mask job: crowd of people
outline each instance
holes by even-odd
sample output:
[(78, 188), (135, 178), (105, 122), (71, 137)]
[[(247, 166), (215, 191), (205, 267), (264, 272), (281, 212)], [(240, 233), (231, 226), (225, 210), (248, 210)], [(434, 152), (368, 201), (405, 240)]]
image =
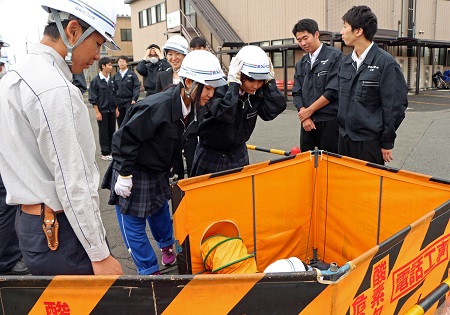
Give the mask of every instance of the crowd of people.
[[(181, 35), (171, 36), (162, 47), (154, 43), (148, 46), (135, 71), (142, 75), (146, 96), (139, 101), (140, 83), (126, 56), (118, 57), (118, 72), (112, 75), (112, 60), (106, 57), (100, 59), (100, 47), (104, 45), (113, 50), (120, 49), (114, 41), (116, 14), (109, 1), (87, 0), (83, 4), (66, 0), (57, 2), (42, 0), (42, 6), (49, 16), (41, 42), (30, 47), (30, 55), (0, 80), (0, 172), (5, 183), (0, 182), (0, 231), (3, 241), (0, 247), (0, 274), (58, 275), (63, 274), (123, 274), (120, 263), (111, 255), (99, 208), (98, 186), (102, 176), (102, 188), (110, 189), (109, 204), (114, 205), (123, 240), (140, 275), (160, 275), (160, 264), (146, 233), (147, 223), (162, 255), (161, 265), (168, 266), (176, 263), (173, 230), (169, 205), (171, 194), (169, 181), (241, 167), (250, 164), (246, 145), (255, 127), (258, 117), (265, 121), (273, 120), (287, 108), (286, 99), (277, 87), (271, 60), (259, 46), (243, 46), (232, 59), (225, 75), (217, 57), (207, 50), (206, 40), (198, 36), (189, 42)], [(396, 130), (405, 116), (408, 88), (399, 67), (391, 55), (380, 49), (373, 41), (377, 28), (377, 18), (368, 6), (355, 6), (344, 14), (341, 34), (346, 45), (355, 48), (348, 56), (320, 41), (318, 23), (311, 19), (301, 19), (291, 30), (305, 54), (296, 64), (292, 93), (300, 124), (300, 147), (303, 152), (316, 148), (381, 164), (392, 160)], [(106, 174), (100, 174), (95, 159), (96, 145), (82, 93), (88, 88), (81, 73), (98, 59), (99, 74), (89, 83), (88, 100), (93, 107), (98, 125), (101, 158), (110, 163)], [(0, 38), (0, 48), (6, 45)]]

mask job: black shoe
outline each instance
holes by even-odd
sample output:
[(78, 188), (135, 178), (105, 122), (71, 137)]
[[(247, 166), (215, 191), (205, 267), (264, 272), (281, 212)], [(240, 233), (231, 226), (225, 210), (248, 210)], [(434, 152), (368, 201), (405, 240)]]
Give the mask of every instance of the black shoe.
[(17, 262), (13, 269), (8, 272), (1, 274), (4, 275), (30, 275), (30, 273), (23, 260), (23, 258), (20, 258)]

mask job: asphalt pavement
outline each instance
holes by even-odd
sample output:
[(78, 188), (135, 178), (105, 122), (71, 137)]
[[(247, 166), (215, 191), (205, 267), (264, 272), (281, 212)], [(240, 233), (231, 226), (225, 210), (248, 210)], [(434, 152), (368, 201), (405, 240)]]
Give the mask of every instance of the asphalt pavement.
[[(388, 166), (428, 175), (450, 181), (450, 144), (448, 140), (450, 133), (450, 90), (427, 90), (418, 95), (408, 95), (409, 105), (405, 119), (397, 131), (397, 137), (393, 151), (394, 159)], [(277, 149), (289, 151), (295, 146), (299, 146), (300, 124), (295, 107), (288, 101), (288, 108), (273, 121), (266, 122), (259, 119), (255, 129), (248, 143), (260, 147)], [(136, 274), (136, 268), (126, 249), (120, 233), (114, 208), (115, 207), (107, 204), (109, 191), (100, 189), (100, 204), (103, 221), (112, 253), (121, 263), (125, 274)], [(274, 154), (250, 150), (249, 154), (251, 164), (281, 157)], [(110, 162), (101, 160), (101, 155), (97, 146), (96, 158), (101, 174), (104, 174)], [(98, 146), (98, 128), (95, 118), (94, 110), (88, 105), (93, 130)], [(160, 253), (148, 230), (148, 234), (159, 258)], [(176, 267), (164, 269), (162, 273), (175, 273)]]

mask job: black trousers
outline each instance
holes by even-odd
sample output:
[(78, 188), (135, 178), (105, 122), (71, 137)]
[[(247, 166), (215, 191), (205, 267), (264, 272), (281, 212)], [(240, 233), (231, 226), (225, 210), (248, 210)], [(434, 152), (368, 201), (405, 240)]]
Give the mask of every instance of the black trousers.
[(336, 119), (326, 121), (315, 122), (316, 129), (309, 131), (305, 131), (301, 126), (300, 141), (300, 146), (301, 152), (312, 150), (316, 147), (320, 150), (324, 150), (330, 152), (337, 153), (338, 147), (339, 127)]
[(182, 150), (184, 150), (184, 156), (186, 160), (187, 176), (188, 178), (191, 173), (194, 157), (195, 151), (197, 146), (198, 140), (197, 134), (191, 134), (186, 137), (184, 145), (181, 148), (180, 152), (176, 152), (176, 155), (174, 156), (172, 174), (173, 175), (178, 174), (178, 180), (185, 178), (185, 170), (183, 161), (182, 156)]
[(116, 127), (116, 117), (115, 112), (101, 112), (102, 116), (102, 121), (97, 121), (99, 130), (99, 140), (101, 152), (102, 155), (110, 155), (112, 150), (111, 148), (112, 144), (112, 137), (115, 131)]
[(385, 165), (381, 151), (381, 140), (377, 139), (366, 141), (352, 141), (348, 135), (345, 136), (339, 135), (338, 148), (338, 154), (339, 154), (366, 161), (382, 165)]
[(119, 128), (120, 128), (125, 117), (126, 113), (126, 112), (131, 105), (131, 102), (129, 102), (125, 103), (117, 104), (119, 112), (119, 117), (117, 117), (117, 123)]
[(27, 214), (18, 209), (16, 219), (16, 229), (19, 240), (20, 247), (26, 265), (32, 275), (94, 275), (91, 262), (86, 252), (75, 234), (64, 213), (57, 214), (57, 218), (59, 223), (59, 246), (57, 250), (53, 251), (48, 248), (47, 241), (42, 228), (42, 220), (40, 216)]
[(0, 247), (0, 274), (11, 271), (21, 256), (18, 237), (17, 238), (15, 227), (15, 219), (18, 206), (11, 206), (6, 204), (6, 190), (3, 184), (2, 178), (0, 176)]

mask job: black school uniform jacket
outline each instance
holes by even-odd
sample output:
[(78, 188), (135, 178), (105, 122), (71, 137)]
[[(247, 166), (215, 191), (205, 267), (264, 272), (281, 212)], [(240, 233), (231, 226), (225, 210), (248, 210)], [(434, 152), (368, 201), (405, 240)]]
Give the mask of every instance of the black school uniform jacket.
[(256, 91), (255, 95), (250, 95), (246, 93), (241, 96), (239, 92), (240, 85), (236, 83), (230, 83), (223, 97), (218, 96), (225, 88), (220, 88), (216, 89), (216, 95), (209, 105), (202, 122), (199, 125), (199, 135), (201, 143), (213, 149), (225, 151), (233, 149), (246, 143), (250, 137), (255, 127), (258, 116), (267, 121), (272, 120), (286, 109), (286, 99), (276, 86), (276, 81), (273, 79)]
[(348, 135), (352, 141), (366, 141), (380, 139), (382, 148), (387, 149), (393, 149), (396, 136), (396, 130), (401, 123), (405, 116), (405, 111), (408, 105), (407, 95), (408, 89), (405, 79), (398, 64), (391, 55), (374, 44), (369, 51), (363, 62), (357, 70), (350, 53), (344, 57), (339, 70), (339, 103), (338, 116), (339, 131), (342, 136)]
[(311, 68), (310, 58), (309, 54), (305, 54), (300, 61), (297, 62), (295, 67), (294, 84), (292, 90), (294, 105), (299, 111), (301, 107), (308, 107), (323, 95), (330, 103), (312, 114), (311, 119), (315, 122), (326, 121), (336, 119), (338, 108), (338, 74), (340, 63), (342, 59), (342, 52), (325, 44), (324, 43), (314, 63)]
[(182, 137), (184, 132), (189, 132), (197, 123), (194, 110), (189, 114), (187, 124), (183, 118), (180, 94), (181, 84), (180, 84), (163, 92), (154, 94), (147, 97), (133, 105), (128, 112), (120, 129), (114, 133), (112, 143), (112, 154), (114, 162), (113, 166), (123, 177), (131, 174), (134, 167), (136, 167), (142, 171), (147, 171), (166, 172), (170, 170), (174, 154)]
[(105, 79), (101, 79), (98, 74), (90, 83), (88, 91), (88, 97), (89, 103), (93, 105), (97, 105), (100, 112), (115, 112), (116, 107), (115, 100), (115, 94), (113, 81), (110, 75), (110, 79), (107, 83)]
[(117, 104), (131, 103), (131, 101), (137, 101), (139, 97), (140, 91), (140, 83), (138, 78), (136, 74), (132, 71), (128, 70), (122, 79), (120, 72), (115, 73), (112, 79), (113, 79), (114, 89), (115, 89), (116, 103)]

